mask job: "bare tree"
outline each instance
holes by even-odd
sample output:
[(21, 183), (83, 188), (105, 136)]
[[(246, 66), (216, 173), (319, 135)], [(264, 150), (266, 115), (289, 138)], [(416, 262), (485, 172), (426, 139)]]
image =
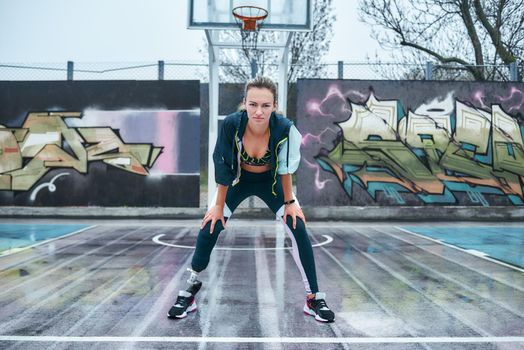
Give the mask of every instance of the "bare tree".
[(336, 18), (333, 12), (332, 0), (315, 0), (313, 12), (313, 26), (311, 31), (305, 32), (295, 33), (292, 40), (290, 52), (291, 60), (289, 75), (289, 81), (295, 81), (299, 78), (315, 78), (324, 76), (325, 70), (325, 65), (323, 65), (322, 58), (328, 51), (333, 34), (333, 24)]
[[(322, 76), (326, 68), (322, 61), (323, 56), (328, 52), (332, 36), (332, 28), (335, 18), (333, 11), (332, 0), (314, 0), (312, 30), (307, 32), (294, 32), (290, 46), (290, 61), (288, 81), (294, 81), (298, 78), (312, 78)], [(252, 63), (243, 50), (236, 49), (221, 50), (220, 60), (222, 64), (220, 70), (220, 77), (230, 82), (243, 82), (251, 77), (252, 69)], [(276, 50), (259, 50), (256, 55), (258, 74), (276, 77), (278, 73), (278, 54)], [(261, 31), (259, 35), (259, 42), (276, 42), (281, 34), (270, 31)], [(241, 40), (239, 31), (224, 31), (220, 33), (220, 40), (237, 42)], [(201, 53), (207, 55), (207, 42)]]
[(443, 64), (451, 64), (459, 67), (462, 72), (466, 71), (476, 80), (487, 80), (504, 74), (498, 66), (502, 64), (507, 65), (516, 61), (522, 61), (524, 54), (524, 0), (361, 0), (359, 4), (360, 19), (373, 26), (373, 35), (383, 47), (396, 49), (403, 48), (401, 55), (413, 62), (421, 62), (432, 58)]

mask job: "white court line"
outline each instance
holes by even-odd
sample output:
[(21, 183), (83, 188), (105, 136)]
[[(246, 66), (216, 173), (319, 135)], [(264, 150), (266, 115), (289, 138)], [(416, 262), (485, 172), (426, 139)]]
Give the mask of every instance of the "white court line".
[(29, 246), (22, 247), (10, 249), (0, 253), (0, 258), (3, 257), (23, 251), (45, 244), (49, 243), (53, 241), (71, 236), (82, 232), (95, 227), (99, 225), (92, 225), (87, 227), (70, 233), (65, 235), (60, 236), (47, 240), (42, 241)]
[(131, 337), (122, 336), (118, 337), (112, 336), (89, 336), (85, 337), (79, 336), (0, 336), (0, 341), (23, 342), (76, 342), (80, 343), (101, 342), (145, 342), (150, 343), (154, 342), (171, 343), (326, 343), (333, 344), (348, 343), (357, 344), (400, 343), (404, 344), (413, 343), (524, 343), (524, 337), (418, 337), (380, 337), (376, 338), (366, 337), (301, 337), (195, 337)]
[(494, 263), (516, 270), (524, 273), (524, 269), (522, 269), (513, 265), (507, 264), (501, 261), (491, 258), (484, 253), (473, 250), (468, 249), (464, 249), (460, 247), (446, 243), (442, 241), (410, 231), (398, 226), (393, 227), (397, 229), (415, 236), (429, 240), (439, 244), (441, 244), (446, 246), (474, 256)]
[[(278, 247), (256, 248), (252, 248), (230, 247), (215, 247), (214, 250), (235, 250), (248, 251), (271, 250), (288, 250), (293, 248), (291, 247)], [(164, 242), (159, 239), (166, 234), (160, 234), (152, 238), (152, 241), (159, 244), (172, 247), (188, 249), (195, 249), (195, 246), (190, 246), (173, 244)], [(330, 243), (334, 240), (331, 236), (327, 235), (322, 235), (326, 240), (320, 243), (315, 244), (311, 247), (317, 247), (325, 245)]]

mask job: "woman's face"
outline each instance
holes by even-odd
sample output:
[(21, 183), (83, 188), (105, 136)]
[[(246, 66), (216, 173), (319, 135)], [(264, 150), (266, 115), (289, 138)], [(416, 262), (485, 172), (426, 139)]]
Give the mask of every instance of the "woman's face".
[(258, 88), (252, 87), (247, 91), (247, 95), (244, 102), (249, 119), (251, 123), (258, 124), (268, 124), (271, 113), (276, 110), (276, 104), (274, 101), (274, 95), (269, 89), (265, 88)]

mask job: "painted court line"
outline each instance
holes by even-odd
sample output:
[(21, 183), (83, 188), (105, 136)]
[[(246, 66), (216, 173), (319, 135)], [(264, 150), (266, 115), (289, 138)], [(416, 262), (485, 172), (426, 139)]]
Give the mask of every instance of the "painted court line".
[(480, 252), (470, 249), (464, 249), (460, 247), (446, 243), (442, 241), (410, 231), (401, 227), (395, 226), (393, 227), (397, 229), (409, 234), (432, 241), (439, 244), (455, 249), (488, 261), (519, 271), (524, 273), (524, 269), (522, 269), (513, 265), (507, 264), (501, 261), (491, 258), (484, 253)]
[[(214, 250), (232, 250), (249, 251), (272, 250), (288, 250), (293, 248), (291, 247), (261, 247), (253, 248), (231, 247), (218, 247), (220, 246), (214, 248)], [(195, 249), (195, 246), (190, 246), (173, 244), (164, 242), (159, 239), (166, 234), (159, 234), (152, 238), (152, 241), (156, 243), (161, 245), (179, 248), (190, 249)], [(325, 245), (330, 243), (334, 240), (331, 236), (327, 235), (322, 235), (326, 240), (322, 242), (312, 245), (312, 247), (317, 247)]]
[(32, 245), (13, 249), (7, 250), (2, 253), (0, 253), (0, 258), (6, 256), (13, 254), (45, 244), (49, 243), (53, 241), (61, 239), (80, 233), (89, 229), (97, 227), (99, 225), (92, 225), (87, 227), (86, 227), (70, 233), (50, 239), (39, 242)]
[(269, 337), (265, 338), (261, 337), (135, 337), (93, 336), (89, 337), (69, 336), (0, 336), (0, 341), (23, 342), (76, 342), (80, 343), (101, 342), (145, 342), (150, 343), (154, 342), (171, 343), (323, 343), (336, 344), (347, 343), (358, 344), (399, 343), (403, 344), (414, 343), (524, 343), (524, 337), (381, 337), (377, 338), (355, 337), (324, 337), (320, 338), (298, 337)]

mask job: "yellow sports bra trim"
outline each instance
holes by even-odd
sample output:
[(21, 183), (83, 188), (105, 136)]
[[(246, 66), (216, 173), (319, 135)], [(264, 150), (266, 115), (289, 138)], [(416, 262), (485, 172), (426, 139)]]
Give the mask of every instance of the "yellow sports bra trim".
[(271, 151), (268, 149), (262, 158), (259, 158), (253, 157), (248, 154), (247, 153), (243, 147), (241, 153), (241, 158), (242, 162), (249, 165), (258, 166), (262, 166), (270, 164), (271, 156)]

